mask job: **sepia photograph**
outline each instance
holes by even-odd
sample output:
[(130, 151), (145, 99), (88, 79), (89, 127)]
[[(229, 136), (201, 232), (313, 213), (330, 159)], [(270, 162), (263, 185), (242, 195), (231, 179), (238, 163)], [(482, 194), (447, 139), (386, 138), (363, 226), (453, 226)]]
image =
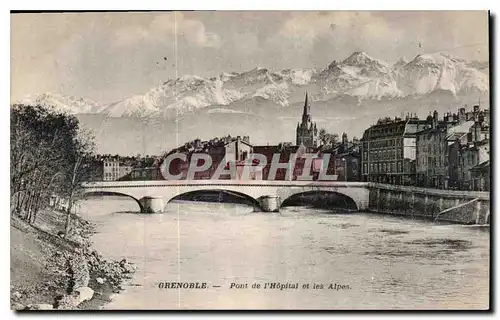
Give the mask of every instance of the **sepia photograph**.
[(201, 310), (418, 311), (490, 310), (492, 279), (490, 222), (492, 179), (491, 163), (490, 12), (486, 11), (192, 11), (10, 11), (10, 309), (15, 311), (78, 310)]

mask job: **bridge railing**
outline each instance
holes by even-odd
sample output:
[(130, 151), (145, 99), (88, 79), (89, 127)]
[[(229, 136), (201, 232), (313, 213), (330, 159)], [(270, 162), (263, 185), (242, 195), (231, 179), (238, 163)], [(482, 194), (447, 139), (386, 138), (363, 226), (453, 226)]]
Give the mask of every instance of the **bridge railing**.
[(151, 187), (174, 186), (197, 185), (205, 185), (219, 186), (230, 185), (253, 186), (297, 186), (301, 187), (306, 186), (331, 187), (367, 187), (369, 183), (367, 182), (356, 182), (334, 181), (303, 181), (293, 180), (291, 181), (281, 180), (210, 180), (163, 180), (151, 181), (147, 180), (143, 181), (112, 181), (90, 182), (84, 183), (81, 185), (85, 188), (91, 188), (102, 187), (106, 188), (119, 187)]

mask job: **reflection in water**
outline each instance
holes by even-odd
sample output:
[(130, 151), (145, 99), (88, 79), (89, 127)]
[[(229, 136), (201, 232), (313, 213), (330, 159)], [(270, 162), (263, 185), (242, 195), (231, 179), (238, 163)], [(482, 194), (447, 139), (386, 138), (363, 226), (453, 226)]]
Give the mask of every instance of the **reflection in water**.
[[(300, 207), (286, 207), (279, 213), (253, 212), (252, 206), (217, 203), (198, 203), (179, 201), (169, 203), (164, 214), (137, 214), (137, 204), (131, 200), (102, 198), (82, 202), (81, 213), (97, 224), (97, 233), (93, 238), (96, 249), (110, 257), (118, 258), (125, 257), (137, 264), (138, 270), (124, 292), (105, 308), (112, 309), (246, 309), (363, 309), (426, 308), (449, 309), (487, 308), (489, 296), (489, 231), (456, 225), (436, 224), (429, 222), (389, 216), (363, 213), (332, 214), (331, 210)], [(158, 282), (179, 281), (208, 282), (208, 289), (158, 289)], [(273, 283), (299, 283), (299, 289), (251, 289), (252, 283)], [(231, 283), (248, 285), (249, 289), (229, 289)], [(348, 289), (328, 289), (328, 284), (349, 285)], [(303, 288), (308, 283), (309, 289)]]

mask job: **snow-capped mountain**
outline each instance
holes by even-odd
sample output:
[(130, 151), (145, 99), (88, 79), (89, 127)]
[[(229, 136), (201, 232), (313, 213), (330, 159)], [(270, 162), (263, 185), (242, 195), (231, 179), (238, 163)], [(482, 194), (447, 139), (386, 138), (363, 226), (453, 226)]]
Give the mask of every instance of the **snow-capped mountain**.
[(242, 73), (226, 72), (210, 79), (194, 76), (184, 76), (175, 80), (170, 80), (161, 86), (153, 89), (145, 94), (133, 97), (108, 106), (104, 112), (114, 117), (127, 116), (136, 116), (140, 117), (159, 116), (168, 118), (210, 106), (229, 106), (235, 102), (261, 97), (276, 106), (287, 107), (300, 101), (305, 90), (310, 91), (313, 101), (326, 101), (337, 96), (351, 96), (360, 99), (374, 99), (381, 100), (423, 95), (427, 95), (435, 91), (447, 91), (454, 95), (481, 93), (487, 92), (489, 87), (487, 71), (487, 63), (471, 62), (442, 53), (419, 55), (409, 62), (404, 57), (391, 66), (385, 62), (371, 57), (363, 52), (355, 52), (342, 61), (333, 61), (326, 69), (296, 69), (272, 70), (258, 67)]
[(220, 79), (206, 79), (196, 76), (187, 76), (187, 75), (175, 80), (169, 80), (159, 87), (152, 89), (144, 95), (138, 95), (109, 105), (103, 112), (113, 117), (130, 116), (142, 117), (159, 116), (170, 117), (182, 114), (198, 109), (213, 105), (226, 105), (234, 101), (241, 99), (241, 93), (227, 88), (223, 88), (223, 81)]
[(72, 96), (65, 96), (58, 94), (48, 93), (44, 93), (39, 95), (29, 96), (15, 103), (40, 105), (48, 108), (52, 108), (59, 112), (62, 112), (71, 114), (94, 113), (100, 113), (107, 106), (103, 106), (96, 102), (81, 98), (76, 98)]
[(171, 79), (145, 93), (103, 106), (95, 102), (52, 94), (39, 95), (26, 101), (54, 107), (59, 110), (71, 113), (102, 113), (111, 117), (135, 117), (142, 118), (159, 117), (168, 119), (209, 107), (227, 107), (247, 101), (251, 102), (261, 99), (276, 107), (288, 107), (302, 102), (304, 91), (309, 91), (312, 101), (328, 101), (340, 96), (349, 96), (359, 102), (367, 99), (384, 100), (400, 99), (409, 96), (425, 96), (438, 91), (445, 91), (454, 96), (487, 93), (489, 88), (488, 69), (488, 62), (467, 61), (444, 53), (439, 53), (419, 55), (410, 61), (402, 58), (392, 65), (371, 57), (363, 52), (355, 52), (342, 61), (333, 61), (326, 69), (295, 69), (273, 70), (259, 67), (243, 72), (224, 72), (217, 77), (205, 78), (193, 75), (186, 75), (176, 79)]
[(488, 80), (488, 76), (484, 73), (468, 66), (468, 61), (461, 59), (442, 53), (437, 54), (432, 54), (418, 55), (411, 61), (396, 71), (396, 78), (399, 88), (403, 91), (405, 95), (424, 95), (439, 90), (449, 91), (455, 95), (471, 92), (483, 93), (488, 91), (489, 85)]
[(356, 52), (341, 62), (334, 61), (324, 70), (315, 76), (313, 80), (320, 85), (321, 91), (325, 98), (329, 98), (336, 95), (345, 94), (362, 98), (379, 98), (400, 96), (401, 94), (391, 72), (391, 68), (386, 63), (373, 58), (362, 52)]

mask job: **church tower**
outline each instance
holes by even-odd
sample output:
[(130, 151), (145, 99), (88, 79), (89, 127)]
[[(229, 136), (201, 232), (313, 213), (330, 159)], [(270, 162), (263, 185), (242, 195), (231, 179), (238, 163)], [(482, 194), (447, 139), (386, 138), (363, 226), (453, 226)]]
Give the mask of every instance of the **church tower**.
[(302, 144), (307, 147), (317, 147), (318, 139), (318, 131), (316, 127), (316, 123), (312, 122), (311, 117), (310, 110), (310, 106), (308, 98), (308, 93), (306, 92), (305, 100), (303, 110), (302, 118), (302, 122), (297, 124), (296, 135), (296, 145), (301, 145)]

